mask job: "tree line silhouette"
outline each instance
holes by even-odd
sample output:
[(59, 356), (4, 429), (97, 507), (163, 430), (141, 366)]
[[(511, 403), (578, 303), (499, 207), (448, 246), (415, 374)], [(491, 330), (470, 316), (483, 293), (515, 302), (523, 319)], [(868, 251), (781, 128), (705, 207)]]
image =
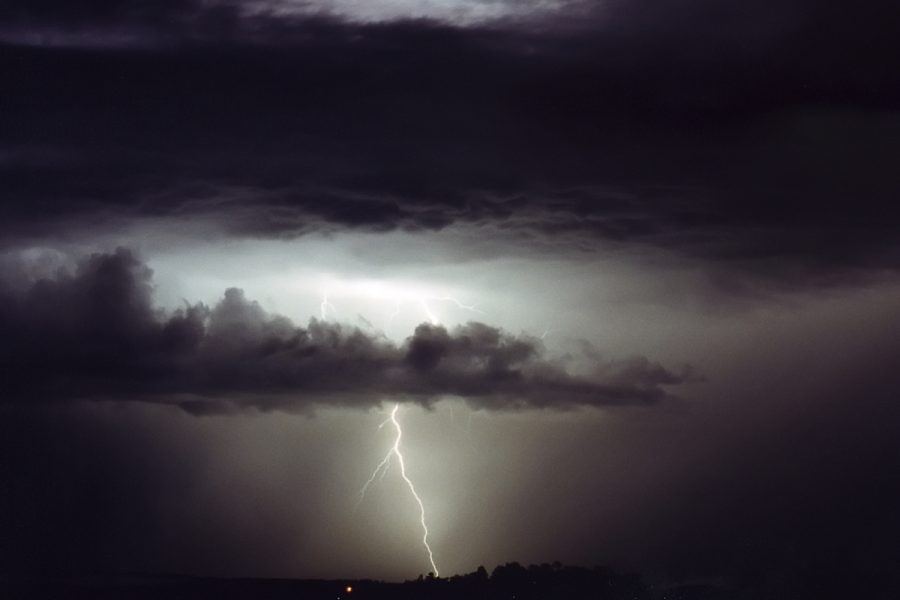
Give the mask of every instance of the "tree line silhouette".
[(622, 573), (606, 567), (587, 568), (562, 565), (558, 562), (524, 566), (515, 561), (497, 567), (490, 573), (482, 566), (470, 573), (440, 578), (430, 574), (400, 583), (371, 580), (320, 580), (229, 578), (212, 578), (172, 575), (122, 573), (48, 577), (44, 575), (24, 579), (0, 575), (0, 598), (23, 600), (65, 599), (73, 600), (384, 600), (749, 600), (757, 597), (730, 593), (718, 587), (703, 585), (683, 585), (660, 588), (649, 585), (637, 574)]
[(639, 575), (621, 573), (605, 567), (590, 568), (565, 566), (558, 562), (524, 566), (515, 561), (497, 567), (489, 574), (483, 566), (471, 573), (443, 578), (436, 578), (431, 575), (407, 582), (401, 586), (402, 594), (393, 598), (407, 598), (422, 597), (451, 600), (460, 599), (472, 600), (480, 598), (490, 599), (531, 600), (579, 599), (588, 598), (600, 600), (643, 600), (653, 598), (650, 590)]

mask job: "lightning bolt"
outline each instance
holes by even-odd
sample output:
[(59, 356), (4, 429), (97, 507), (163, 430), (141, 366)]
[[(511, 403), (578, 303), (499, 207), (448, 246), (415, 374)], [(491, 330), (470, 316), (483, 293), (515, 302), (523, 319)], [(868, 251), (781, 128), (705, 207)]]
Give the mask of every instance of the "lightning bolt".
[(386, 321), (385, 327), (385, 331), (390, 329), (394, 320), (400, 313), (400, 303), (401, 302), (397, 301), (393, 310)]
[(420, 301), (427, 317), (433, 325), (439, 325), (440, 321), (437, 315), (430, 309), (429, 301), (438, 302), (448, 302), (453, 304), (458, 308), (465, 311), (482, 315), (486, 315), (486, 313), (475, 306), (466, 304), (451, 296), (422, 296)]
[[(371, 280), (342, 281), (329, 278), (323, 287), (319, 309), (321, 320), (326, 321), (330, 317), (338, 319), (338, 311), (329, 298), (329, 292), (334, 291), (342, 298), (346, 296), (361, 296), (367, 299), (377, 301), (392, 301), (393, 307), (385, 322), (385, 330), (389, 330), (404, 308), (419, 306), (428, 322), (436, 326), (441, 324), (441, 317), (434, 308), (439, 303), (450, 304), (463, 311), (485, 315), (486, 313), (472, 304), (466, 304), (456, 297), (439, 292), (431, 293), (420, 288), (407, 285)], [(395, 404), (388, 417), (378, 428), (391, 424), (396, 434), (393, 445), (376, 467), (361, 489), (354, 510), (356, 512), (372, 485), (383, 480), (388, 472), (394, 458), (399, 466), (400, 474), (419, 508), (419, 521), (423, 532), (422, 543), (425, 548), (434, 575), (439, 577), (439, 572), (432, 549), (428, 541), (429, 535), (424, 504), (406, 470), (404, 457), (400, 448), (403, 432), (398, 418), (399, 404)], [(360, 315), (360, 320), (370, 328), (372, 324)], [(466, 429), (470, 427), (471, 415)]]
[(337, 311), (333, 304), (329, 303), (329, 296), (327, 292), (324, 292), (322, 300), (320, 304), (320, 314), (323, 321), (328, 319), (328, 312), (330, 309), (333, 315), (337, 316)]
[(439, 577), (439, 571), (434, 559), (433, 552), (428, 542), (429, 531), (426, 522), (426, 515), (424, 505), (405, 469), (405, 461), (400, 449), (400, 445), (402, 437), (402, 429), (397, 418), (399, 403), (394, 406), (389, 417), (379, 426), (379, 430), (390, 422), (394, 426), (396, 435), (393, 445), (361, 489), (357, 507), (365, 497), (366, 492), (378, 476), (383, 479), (389, 467), (392, 458), (396, 457), (400, 470), (401, 476), (407, 485), (419, 508), (420, 517), (419, 519), (423, 532), (422, 542), (426, 550), (431, 567), (435, 577)]
[(466, 304), (451, 296), (428, 296), (424, 299), (443, 302), (449, 302), (455, 305), (460, 309), (479, 314), (486, 315), (486, 313), (475, 306)]
[(427, 321), (433, 325), (440, 325), (442, 320), (435, 307), (439, 304), (449, 304), (459, 310), (481, 315), (487, 314), (474, 304), (469, 304), (452, 295), (440, 292), (429, 291), (416, 286), (373, 280), (344, 280), (327, 278), (324, 287), (320, 288), (322, 294), (319, 310), (320, 317), (323, 321), (331, 318), (338, 319), (338, 311), (330, 301), (331, 292), (338, 294), (341, 298), (358, 296), (375, 301), (388, 301), (393, 303), (393, 309), (385, 320), (385, 331), (389, 330), (400, 313), (409, 308), (418, 307)]
[(431, 309), (428, 303), (428, 299), (423, 297), (420, 301), (423, 309), (428, 319), (432, 325), (439, 325), (439, 320), (437, 316)]

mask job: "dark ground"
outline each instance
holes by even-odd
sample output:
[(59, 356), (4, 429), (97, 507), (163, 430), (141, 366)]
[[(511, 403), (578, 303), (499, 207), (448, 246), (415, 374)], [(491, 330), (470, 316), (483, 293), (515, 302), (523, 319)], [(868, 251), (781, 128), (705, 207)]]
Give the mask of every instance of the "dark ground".
[(637, 575), (620, 573), (601, 567), (591, 569), (563, 566), (558, 563), (524, 567), (515, 562), (497, 567), (491, 574), (482, 568), (473, 573), (438, 579), (430, 577), (399, 583), (364, 580), (325, 580), (210, 578), (170, 575), (100, 575), (65, 577), (0, 578), (0, 598), (11, 600), (53, 599), (80, 600), (161, 599), (184, 600), (274, 600), (306, 598), (329, 600), (403, 600), (424, 599), (447, 600), (558, 600), (585, 599), (608, 600), (788, 600), (835, 598), (890, 598), (890, 592), (859, 595), (846, 585), (822, 587), (813, 583), (788, 585), (784, 583), (746, 582), (739, 584), (706, 583), (650, 584)]
[(506, 599), (513, 600), (591, 598), (606, 600), (644, 599), (688, 600), (726, 597), (705, 586), (663, 590), (654, 590), (635, 575), (624, 575), (605, 568), (586, 569), (562, 566), (558, 564), (526, 567), (512, 563), (496, 568), (490, 576), (483, 568), (470, 574), (439, 579), (428, 577), (402, 583), (390, 583), (368, 580), (342, 581), (330, 580), (258, 579), (238, 579), (156, 575), (100, 575), (69, 577), (34, 577), (30, 579), (8, 579), (0, 582), (0, 597), (11, 600), (40, 599), (159, 599), (274, 600), (304, 598), (330, 600), (409, 600), (423, 598), (442, 600)]

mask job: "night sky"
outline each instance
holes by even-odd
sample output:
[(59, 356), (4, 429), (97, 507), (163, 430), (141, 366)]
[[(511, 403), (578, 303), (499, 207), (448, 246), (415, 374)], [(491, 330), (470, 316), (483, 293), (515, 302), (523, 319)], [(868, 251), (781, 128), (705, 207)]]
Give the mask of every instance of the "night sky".
[(154, 572), (223, 576), (407, 579), (429, 571), (417, 506), (395, 463), (360, 496), (360, 490), (394, 442), (388, 415), (397, 402), (406, 469), (426, 508), (431, 547), (442, 576), (510, 562), (614, 566), (664, 581), (727, 581), (764, 591), (831, 583), (888, 599), (900, 556), (900, 3), (805, 0), (367, 0), (5, 0), (0, 7), (0, 574)]

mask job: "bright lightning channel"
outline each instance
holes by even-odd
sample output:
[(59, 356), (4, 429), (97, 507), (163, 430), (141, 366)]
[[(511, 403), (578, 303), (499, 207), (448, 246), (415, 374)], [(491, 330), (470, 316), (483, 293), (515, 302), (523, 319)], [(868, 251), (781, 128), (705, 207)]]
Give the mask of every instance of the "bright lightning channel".
[(396, 435), (393, 445), (361, 489), (357, 506), (362, 502), (369, 487), (380, 473), (383, 480), (391, 461), (392, 457), (396, 457), (400, 468), (400, 473), (419, 507), (420, 515), (420, 522), (423, 532), (422, 541), (427, 553), (435, 577), (439, 577), (439, 571), (434, 559), (433, 553), (428, 541), (429, 532), (426, 522), (426, 515), (424, 505), (411, 480), (406, 473), (404, 458), (400, 450), (400, 444), (402, 436), (402, 430), (397, 415), (399, 408), (399, 403), (394, 406), (389, 417), (380, 425), (379, 429), (390, 422), (396, 431)]
[(320, 318), (325, 321), (330, 317), (337, 318), (337, 309), (330, 301), (329, 291), (336, 289), (341, 296), (357, 296), (376, 301), (392, 301), (393, 309), (385, 321), (385, 328), (389, 329), (395, 319), (401, 312), (401, 305), (418, 305), (427, 321), (433, 325), (441, 325), (441, 319), (432, 306), (436, 303), (450, 304), (461, 310), (475, 314), (483, 315), (487, 314), (474, 305), (465, 303), (453, 296), (445, 294), (434, 294), (426, 290), (413, 286), (366, 280), (357, 281), (351, 280), (328, 280), (319, 305)]
[(329, 297), (327, 292), (324, 292), (322, 300), (320, 304), (320, 316), (323, 321), (328, 319), (328, 314), (329, 310), (337, 317), (337, 311), (333, 304), (329, 303)]

